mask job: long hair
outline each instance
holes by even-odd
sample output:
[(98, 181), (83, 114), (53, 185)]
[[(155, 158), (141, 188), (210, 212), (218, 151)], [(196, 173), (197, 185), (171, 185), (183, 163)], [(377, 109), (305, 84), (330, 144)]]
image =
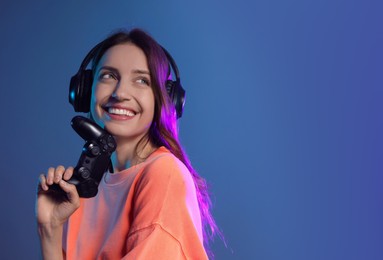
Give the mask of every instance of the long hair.
[(179, 141), (178, 136), (177, 120), (174, 106), (167, 93), (166, 88), (166, 82), (171, 74), (168, 60), (161, 46), (148, 34), (140, 29), (134, 29), (130, 31), (121, 30), (111, 35), (104, 40), (93, 60), (93, 69), (95, 68), (103, 55), (109, 48), (116, 45), (126, 43), (132, 43), (141, 49), (147, 58), (155, 101), (155, 108), (153, 120), (147, 135), (138, 143), (145, 142), (150, 142), (156, 146), (164, 146), (180, 160), (185, 164), (192, 176), (195, 185), (198, 203), (201, 215), (204, 246), (211, 258), (213, 255), (209, 248), (209, 243), (217, 235), (222, 237), (211, 212), (211, 202), (206, 181), (195, 171), (190, 162)]

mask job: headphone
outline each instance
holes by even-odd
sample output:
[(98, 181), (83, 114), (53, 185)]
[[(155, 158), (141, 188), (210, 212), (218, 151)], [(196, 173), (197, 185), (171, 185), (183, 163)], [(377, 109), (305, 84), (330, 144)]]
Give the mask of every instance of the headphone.
[[(87, 69), (87, 67), (91, 61), (99, 51), (103, 45), (105, 41), (102, 41), (90, 50), (82, 62), (78, 71), (70, 80), (69, 97), (69, 102), (74, 108), (75, 112), (84, 112), (86, 113), (90, 111), (90, 105), (92, 88), (93, 80), (93, 72), (91, 69)], [(175, 76), (175, 80), (166, 80), (166, 89), (167, 93), (171, 100), (175, 108), (176, 114), (176, 119), (182, 117), (185, 100), (185, 91), (181, 85), (179, 72), (176, 64), (174, 60), (170, 54), (165, 48), (161, 46), (161, 47), (165, 54), (169, 63), (169, 68), (172, 69)]]

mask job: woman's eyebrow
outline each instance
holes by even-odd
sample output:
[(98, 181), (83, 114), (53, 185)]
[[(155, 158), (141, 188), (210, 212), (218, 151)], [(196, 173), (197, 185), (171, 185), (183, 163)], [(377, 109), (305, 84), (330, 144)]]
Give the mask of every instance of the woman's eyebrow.
[[(117, 73), (119, 72), (118, 69), (111, 66), (103, 66), (99, 68), (99, 71), (103, 70), (107, 70), (113, 72), (113, 73)], [(146, 70), (139, 69), (135, 69), (131, 71), (133, 72), (131, 73), (138, 74), (145, 74), (150, 76), (150, 72)]]
[(107, 70), (112, 72), (118, 74), (118, 69), (115, 68), (110, 66), (103, 66), (99, 68), (99, 71), (103, 70)]
[(138, 74), (146, 74), (150, 76), (150, 72), (146, 70), (144, 70), (136, 69), (132, 71), (133, 73)]

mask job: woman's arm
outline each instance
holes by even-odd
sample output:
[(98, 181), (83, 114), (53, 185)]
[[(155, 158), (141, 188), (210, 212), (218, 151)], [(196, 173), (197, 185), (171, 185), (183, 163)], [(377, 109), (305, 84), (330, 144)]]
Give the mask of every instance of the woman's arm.
[(39, 224), (38, 226), (38, 230), (40, 238), (41, 247), (41, 251), (43, 259), (47, 260), (51, 259), (54, 260), (63, 259), (62, 243), (62, 239), (63, 227), (61, 226), (55, 227), (51, 227), (48, 225)]
[(203, 246), (201, 220), (194, 183), (187, 168), (180, 162), (172, 156), (163, 156), (148, 166), (138, 180), (135, 186), (134, 207), (132, 214), (132, 225), (127, 240), (128, 253), (124, 259), (207, 259), (206, 253)]
[[(66, 182), (65, 180), (69, 180), (73, 173), (73, 168), (71, 167), (66, 169), (62, 166), (58, 166), (57, 168), (49, 168), (47, 175), (41, 175), (36, 205), (37, 221), (43, 259), (63, 259), (62, 245), (63, 225), (67, 220), (80, 205), (79, 195), (78, 194), (75, 186)], [(65, 196), (56, 192), (49, 191), (49, 186), (55, 183), (59, 185), (66, 194)]]

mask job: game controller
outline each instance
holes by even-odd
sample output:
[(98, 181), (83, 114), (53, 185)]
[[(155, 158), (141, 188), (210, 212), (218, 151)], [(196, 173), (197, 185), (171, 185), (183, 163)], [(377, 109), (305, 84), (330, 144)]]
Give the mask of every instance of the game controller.
[[(76, 167), (74, 169), (73, 175), (67, 182), (75, 185), (80, 197), (89, 198), (96, 196), (98, 191), (98, 187), (103, 175), (111, 165), (111, 161), (110, 157), (116, 148), (116, 143), (112, 135), (98, 125), (92, 120), (81, 116), (77, 116), (72, 119), (71, 123), (72, 127), (86, 142), (83, 147), (82, 152)], [(52, 184), (49, 189), (56, 190), (63, 190), (56, 184)]]

